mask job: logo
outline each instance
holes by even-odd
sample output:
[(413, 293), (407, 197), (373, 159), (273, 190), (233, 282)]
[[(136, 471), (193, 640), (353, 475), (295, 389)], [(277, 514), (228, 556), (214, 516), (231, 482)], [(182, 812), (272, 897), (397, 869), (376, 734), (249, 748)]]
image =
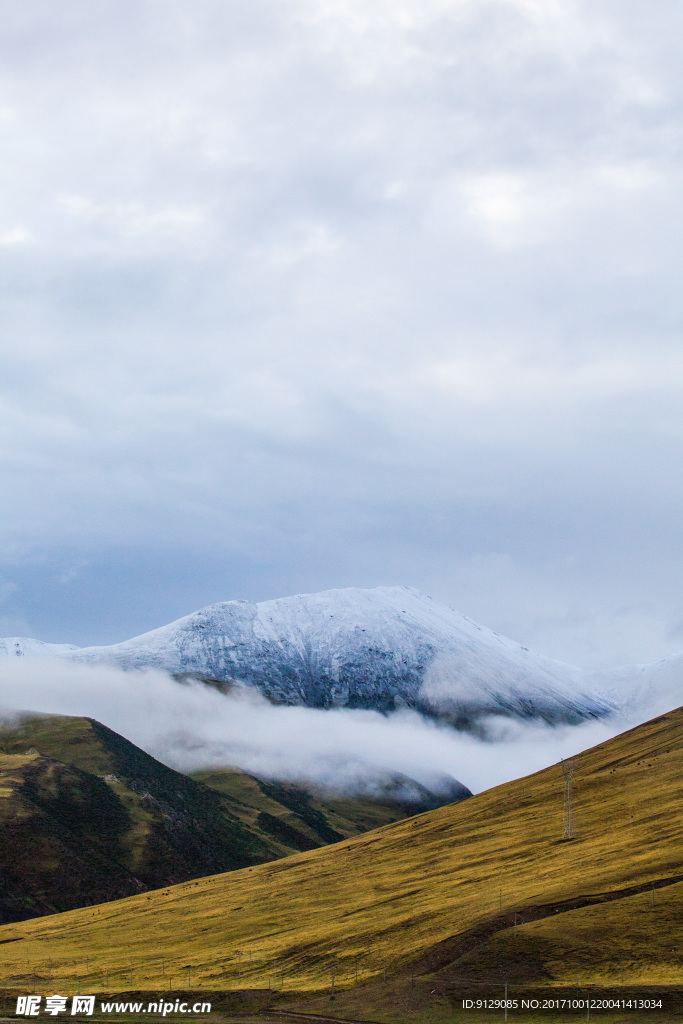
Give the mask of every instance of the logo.
[[(21, 1016), (39, 1016), (42, 997), (37, 995), (26, 995), (17, 998), (16, 1015)], [(73, 996), (71, 1003), (71, 1015), (80, 1014), (93, 1015), (96, 996), (84, 995)], [(56, 994), (45, 998), (44, 1013), (54, 1016), (67, 1011), (68, 997)]]

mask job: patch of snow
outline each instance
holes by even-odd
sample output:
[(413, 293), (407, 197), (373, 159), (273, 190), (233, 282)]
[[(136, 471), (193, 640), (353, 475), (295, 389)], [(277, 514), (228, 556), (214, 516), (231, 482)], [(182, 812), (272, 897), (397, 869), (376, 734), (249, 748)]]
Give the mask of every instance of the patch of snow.
[(0, 656), (35, 657), (55, 657), (67, 655), (79, 650), (77, 646), (70, 644), (55, 644), (43, 642), (31, 638), (14, 637), (10, 638), (0, 638)]

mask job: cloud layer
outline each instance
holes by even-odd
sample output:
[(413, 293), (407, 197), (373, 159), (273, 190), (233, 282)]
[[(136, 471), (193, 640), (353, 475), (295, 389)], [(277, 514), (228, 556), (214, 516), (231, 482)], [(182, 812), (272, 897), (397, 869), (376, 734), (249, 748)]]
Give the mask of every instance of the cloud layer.
[(67, 8), (42, 0), (6, 3), (0, 47), (0, 131), (7, 156), (0, 171), (0, 266), (2, 270), (0, 632), (83, 643), (116, 641), (217, 599), (260, 599), (335, 586), (408, 582), (543, 652), (582, 665), (654, 659), (683, 644), (679, 592), (682, 415), (680, 329), (681, 192), (679, 6), (530, 0), (195, 0), (72, 0)]
[(21, 710), (93, 717), (123, 735), (165, 763), (182, 771), (231, 765), (259, 774), (321, 785), (351, 792), (370, 792), (387, 772), (401, 772), (432, 788), (438, 788), (444, 775), (451, 775), (475, 792), (545, 767), (616, 734), (659, 711), (667, 710), (679, 702), (669, 681), (644, 713), (641, 707), (628, 719), (594, 722), (578, 726), (555, 728), (489, 718), (487, 741), (459, 733), (407, 711), (386, 715), (362, 710), (322, 710), (271, 705), (254, 690), (239, 687), (227, 697), (201, 683), (180, 684), (159, 671), (133, 672), (45, 660), (8, 658), (0, 660), (0, 713)]

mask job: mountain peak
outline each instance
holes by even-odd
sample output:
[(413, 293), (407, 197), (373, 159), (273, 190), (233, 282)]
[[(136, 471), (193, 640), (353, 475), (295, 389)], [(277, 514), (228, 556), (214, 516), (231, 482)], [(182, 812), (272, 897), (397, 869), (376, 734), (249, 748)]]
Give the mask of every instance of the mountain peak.
[(410, 586), (400, 585), (363, 589), (350, 587), (253, 603), (242, 600), (216, 602), (159, 628), (115, 645), (77, 649), (67, 645), (46, 645), (24, 640), (21, 654), (65, 657), (78, 661), (114, 664), (124, 669), (158, 668), (173, 674), (227, 684), (239, 682), (256, 688), (273, 702), (295, 705), (376, 709), (382, 711), (410, 708), (466, 728), (486, 714), (569, 722), (611, 714), (616, 705), (602, 696), (586, 691), (585, 678), (579, 670), (544, 657), (476, 623)]

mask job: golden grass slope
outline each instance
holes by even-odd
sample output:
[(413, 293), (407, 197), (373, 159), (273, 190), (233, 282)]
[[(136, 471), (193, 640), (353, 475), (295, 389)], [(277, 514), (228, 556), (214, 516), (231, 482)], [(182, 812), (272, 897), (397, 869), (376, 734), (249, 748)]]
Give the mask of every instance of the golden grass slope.
[[(467, 952), (459, 962), (455, 973), (460, 980), (502, 983), (506, 979), (522, 980), (526, 983), (557, 980), (583, 987), (587, 983), (604, 988), (650, 984), (683, 986), (683, 882), (638, 892), (620, 899), (601, 902), (500, 931), (486, 943)], [(455, 972), (450, 968), (441, 973), (446, 980)]]
[[(482, 968), (490, 954), (494, 963), (524, 963), (524, 942), (545, 981), (571, 981), (580, 958), (584, 983), (591, 971), (598, 981), (605, 962), (612, 978), (618, 961), (629, 964), (629, 982), (681, 983), (683, 840), (683, 709), (675, 710), (576, 756), (574, 783), (576, 840), (562, 842), (563, 776), (558, 765), (473, 797), (326, 848), (90, 908), (0, 929), (0, 970), (10, 986), (34, 974), (36, 985), (73, 984), (78, 977), (87, 988), (145, 989), (170, 984), (192, 987), (262, 986), (283, 971), (286, 988), (312, 989), (320, 985), (335, 960), (337, 984), (377, 977), (386, 965), (388, 973)], [(671, 940), (668, 947), (654, 940), (663, 930)], [(652, 942), (652, 958), (641, 953)], [(666, 920), (656, 912), (666, 905)]]

